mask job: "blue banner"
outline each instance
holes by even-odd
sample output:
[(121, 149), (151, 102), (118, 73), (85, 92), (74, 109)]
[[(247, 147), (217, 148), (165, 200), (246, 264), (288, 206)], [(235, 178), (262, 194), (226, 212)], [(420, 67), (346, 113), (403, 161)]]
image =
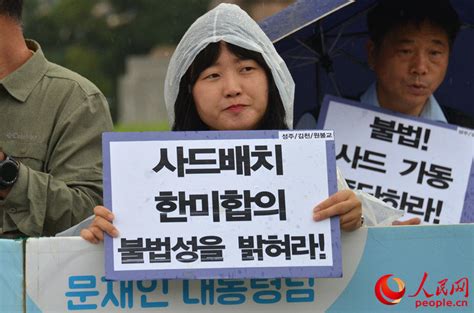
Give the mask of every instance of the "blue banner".
[(0, 312), (8, 312), (10, 313), (23, 312), (23, 257), (22, 240), (4, 240), (0, 239)]

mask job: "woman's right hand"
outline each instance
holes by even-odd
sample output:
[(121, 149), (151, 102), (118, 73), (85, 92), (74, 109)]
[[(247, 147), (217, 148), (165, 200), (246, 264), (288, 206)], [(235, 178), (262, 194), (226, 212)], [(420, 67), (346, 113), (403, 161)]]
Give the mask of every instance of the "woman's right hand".
[(338, 191), (316, 206), (313, 210), (313, 220), (318, 221), (334, 216), (339, 216), (340, 225), (342, 230), (347, 231), (354, 231), (362, 226), (362, 207), (360, 201), (352, 190), (348, 189)]
[(112, 212), (108, 209), (102, 206), (96, 206), (94, 209), (94, 213), (95, 217), (89, 227), (81, 230), (80, 234), (82, 238), (92, 243), (96, 244), (104, 240), (104, 232), (113, 237), (117, 237), (119, 234), (118, 230), (114, 227), (112, 223), (114, 216)]

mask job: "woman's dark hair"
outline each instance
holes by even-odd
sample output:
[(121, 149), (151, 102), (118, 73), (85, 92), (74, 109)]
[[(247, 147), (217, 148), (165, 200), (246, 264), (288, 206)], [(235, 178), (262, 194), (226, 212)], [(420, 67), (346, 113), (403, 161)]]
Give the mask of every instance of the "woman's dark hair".
[[(213, 65), (219, 57), (222, 45), (218, 42), (210, 44), (198, 54), (194, 61), (190, 66), (185, 74), (181, 79), (177, 98), (174, 107), (175, 121), (172, 130), (179, 131), (186, 131), (209, 130), (209, 128), (201, 119), (198, 114), (194, 101), (192, 93), (192, 89), (202, 71)], [(232, 44), (226, 43), (228, 49), (241, 60), (254, 60), (263, 68), (266, 74), (268, 82), (268, 105), (264, 116), (258, 128), (262, 130), (273, 129), (288, 129), (285, 119), (286, 113), (278, 90), (275, 84), (271, 71), (260, 53), (248, 50)]]
[(435, 26), (440, 28), (445, 31), (449, 39), (450, 48), (452, 48), (455, 38), (461, 26), (461, 22), (457, 13), (451, 5), (450, 0), (380, 0), (376, 6), (367, 14), (367, 24), (370, 38), (374, 42), (376, 47), (380, 47), (385, 35), (391, 31), (401, 26), (412, 24), (419, 26), (424, 22), (428, 22)]
[(18, 22), (20, 22), (21, 21), (23, 2), (22, 0), (0, 0), (0, 15), (8, 16), (14, 19)]

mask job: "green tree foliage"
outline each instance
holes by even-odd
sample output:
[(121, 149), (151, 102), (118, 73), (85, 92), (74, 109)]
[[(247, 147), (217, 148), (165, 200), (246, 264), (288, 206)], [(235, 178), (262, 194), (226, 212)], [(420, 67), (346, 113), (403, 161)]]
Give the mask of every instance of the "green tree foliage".
[(117, 79), (124, 72), (125, 59), (128, 55), (145, 54), (158, 45), (175, 45), (192, 22), (198, 17), (207, 11), (210, 0), (174, 0), (170, 1), (160, 0), (29, 0), (25, 2), (23, 21), (25, 37), (37, 40), (41, 45), (48, 59), (76, 71), (94, 82), (104, 93), (109, 101), (114, 116), (116, 111)]

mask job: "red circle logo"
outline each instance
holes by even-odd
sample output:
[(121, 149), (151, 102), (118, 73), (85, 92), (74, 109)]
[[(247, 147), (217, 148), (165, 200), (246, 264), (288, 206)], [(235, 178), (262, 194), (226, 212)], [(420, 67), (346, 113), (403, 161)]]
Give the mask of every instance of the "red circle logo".
[(393, 280), (397, 283), (398, 287), (398, 291), (393, 291), (388, 285), (388, 280), (393, 274), (388, 274), (379, 278), (375, 285), (375, 294), (378, 300), (382, 303), (386, 305), (393, 305), (398, 304), (401, 300), (405, 293), (405, 283), (401, 279), (394, 277)]

